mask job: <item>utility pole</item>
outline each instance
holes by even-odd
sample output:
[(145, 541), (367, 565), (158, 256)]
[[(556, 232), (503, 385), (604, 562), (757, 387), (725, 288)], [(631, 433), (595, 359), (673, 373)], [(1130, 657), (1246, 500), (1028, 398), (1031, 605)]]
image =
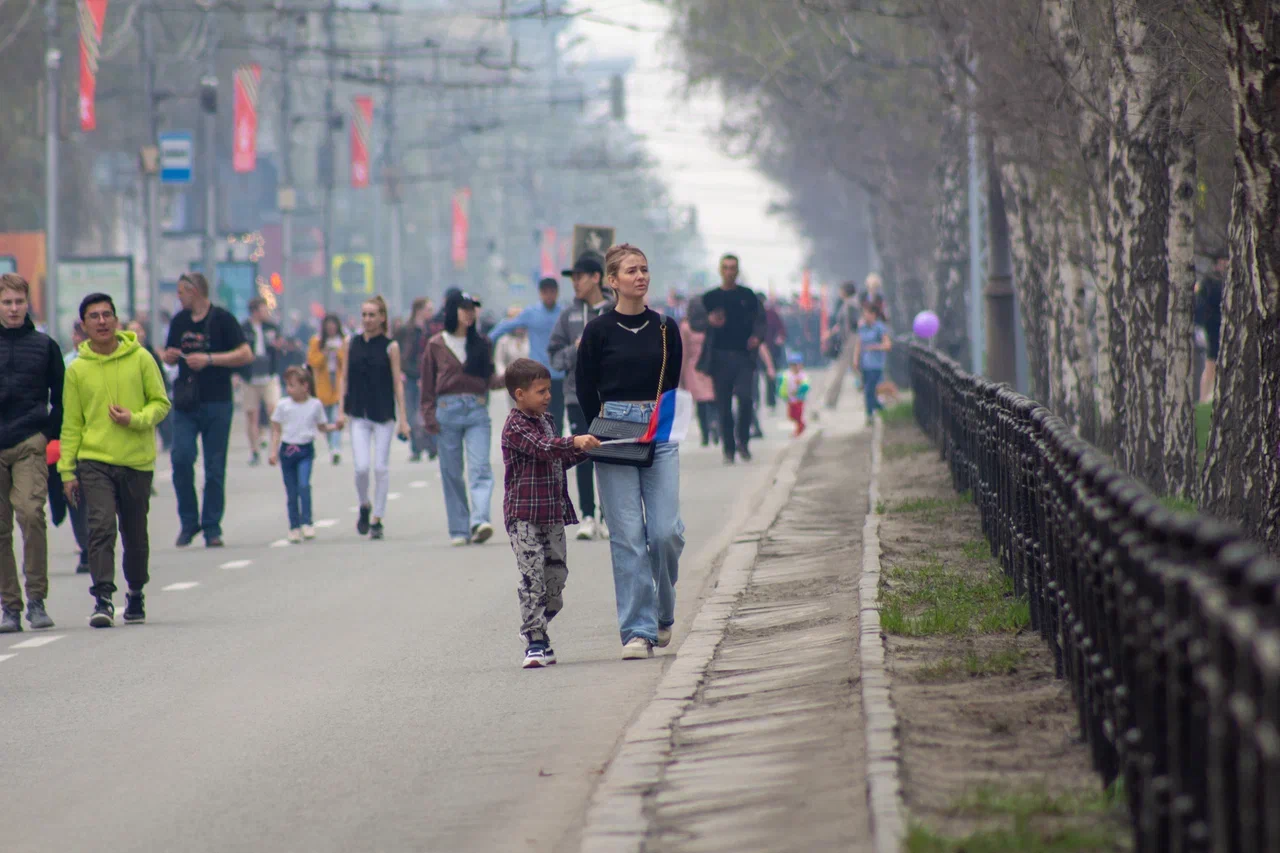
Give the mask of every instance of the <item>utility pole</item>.
[(203, 270), (211, 288), (211, 297), (217, 293), (217, 261), (216, 254), (217, 232), (217, 109), (218, 92), (216, 19), (212, 3), (206, 3), (203, 8), (206, 25), (206, 65), (205, 74), (201, 81), (201, 93), (204, 128), (203, 156), (205, 171), (205, 225), (202, 249), (202, 260)]
[(159, 195), (158, 154), (157, 149), (159, 132), (156, 93), (156, 66), (153, 27), (153, 2), (141, 10), (140, 18), (144, 90), (148, 114), (148, 136), (146, 144), (142, 158), (144, 188), (143, 201), (144, 205), (146, 266), (148, 285), (149, 338), (153, 347), (161, 348), (163, 328), (160, 321), (159, 298), (159, 248), (158, 217)]
[(969, 260), (968, 317), (968, 336), (970, 343), (970, 364), (967, 368), (975, 375), (983, 375), (985, 368), (985, 353), (983, 344), (983, 319), (982, 292), (983, 288), (981, 218), (981, 170), (976, 112), (973, 108), (976, 87), (971, 76), (968, 85), (968, 196)]
[(327, 84), (324, 103), (325, 113), (325, 135), (320, 160), (321, 181), (323, 190), (324, 295), (323, 304), (329, 309), (332, 305), (333, 296), (331, 283), (333, 250), (333, 200), (335, 187), (336, 155), (334, 136), (336, 118), (336, 55), (335, 0), (329, 0), (323, 14), (323, 22), (326, 38), (326, 52)]
[(296, 191), (291, 156), (292, 152), (291, 137), (293, 123), (292, 108), (292, 86), (293, 24), (292, 20), (284, 26), (285, 34), (282, 49), (281, 95), (280, 108), (280, 147), (282, 182), (278, 192), (277, 205), (281, 212), (282, 236), (282, 264), (281, 275), (282, 289), (279, 314), (283, 319), (288, 317), (287, 307), (297, 304), (291, 280), (291, 272), (293, 253), (293, 213), (296, 208)]
[(405, 305), (403, 286), (401, 256), (402, 220), (398, 165), (395, 160), (394, 141), (396, 130), (396, 102), (397, 78), (396, 47), (394, 21), (384, 16), (385, 49), (387, 56), (387, 95), (384, 113), (384, 133), (380, 171), (390, 212), (387, 267), (391, 282), (391, 303), (395, 310), (403, 312)]
[(49, 335), (56, 340), (60, 337), (58, 326), (58, 283), (57, 279), (59, 199), (59, 136), (61, 121), (58, 92), (61, 55), (58, 45), (58, 0), (45, 0), (46, 27), (45, 78), (46, 207), (45, 260), (46, 266), (44, 290), (45, 320)]

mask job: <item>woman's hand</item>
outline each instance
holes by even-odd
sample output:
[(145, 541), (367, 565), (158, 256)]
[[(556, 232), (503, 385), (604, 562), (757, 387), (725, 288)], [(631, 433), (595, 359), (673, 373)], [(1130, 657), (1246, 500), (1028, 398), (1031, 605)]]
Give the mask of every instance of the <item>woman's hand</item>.
[(398, 420), (397, 431), (399, 436), (406, 439), (410, 437), (411, 432), (407, 421), (403, 417)]

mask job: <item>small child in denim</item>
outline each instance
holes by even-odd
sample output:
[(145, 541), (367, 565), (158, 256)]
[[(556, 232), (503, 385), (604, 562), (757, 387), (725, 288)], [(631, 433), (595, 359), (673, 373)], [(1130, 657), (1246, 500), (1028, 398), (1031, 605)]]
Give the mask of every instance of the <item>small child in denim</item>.
[(521, 577), (518, 593), (521, 613), (521, 637), (527, 645), (523, 668), (538, 668), (557, 663), (547, 631), (548, 622), (563, 608), (563, 591), (568, 575), (565, 526), (579, 523), (567, 491), (566, 469), (586, 459), (586, 451), (599, 446), (599, 440), (589, 435), (559, 437), (547, 412), (551, 398), (551, 376), (546, 367), (528, 358), (514, 360), (505, 371), (505, 384), (515, 404), (504, 425), (500, 439), (504, 464), (504, 518)]
[(287, 395), (277, 405), (272, 415), (272, 424), (270, 465), (280, 465), (285, 485), (289, 528), (288, 541), (295, 544), (315, 536), (313, 523), (310, 479), (315, 456), (314, 443), (317, 434), (337, 429), (328, 423), (323, 404), (314, 396), (310, 374), (299, 366), (290, 366), (284, 374)]
[(795, 424), (794, 437), (800, 437), (806, 428), (804, 419), (804, 403), (810, 388), (807, 374), (803, 368), (803, 356), (797, 352), (788, 355), (788, 369), (779, 379), (778, 395), (787, 405), (788, 418)]

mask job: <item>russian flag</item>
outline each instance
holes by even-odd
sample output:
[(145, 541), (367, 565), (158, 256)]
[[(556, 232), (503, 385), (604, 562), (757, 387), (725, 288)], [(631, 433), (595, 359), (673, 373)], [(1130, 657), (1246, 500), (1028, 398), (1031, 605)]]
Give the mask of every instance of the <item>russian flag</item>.
[(685, 438), (693, 418), (694, 405), (690, 392), (680, 389), (664, 392), (652, 415), (650, 423), (645, 435), (638, 439), (638, 443), (661, 442), (680, 442)]

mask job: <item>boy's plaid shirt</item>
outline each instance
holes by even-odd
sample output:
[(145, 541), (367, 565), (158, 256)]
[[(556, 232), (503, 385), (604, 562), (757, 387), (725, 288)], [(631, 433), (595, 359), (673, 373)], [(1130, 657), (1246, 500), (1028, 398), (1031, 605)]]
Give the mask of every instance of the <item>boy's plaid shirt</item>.
[(513, 407), (504, 425), (501, 437), (501, 447), (505, 469), (504, 480), (505, 493), (503, 505), (505, 522), (508, 526), (515, 520), (542, 525), (556, 524), (573, 525), (579, 522), (568, 494), (566, 469), (588, 458), (587, 454), (574, 449), (572, 437), (554, 437), (552, 418), (547, 413), (535, 418)]

